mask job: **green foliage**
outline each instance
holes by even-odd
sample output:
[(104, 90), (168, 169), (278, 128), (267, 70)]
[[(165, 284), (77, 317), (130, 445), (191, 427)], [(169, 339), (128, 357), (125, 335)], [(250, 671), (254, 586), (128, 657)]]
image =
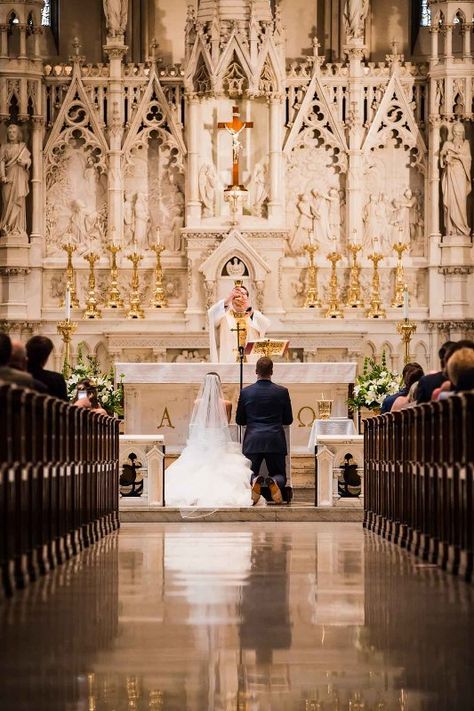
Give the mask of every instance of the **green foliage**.
[(385, 353), (383, 351), (380, 363), (377, 363), (375, 359), (371, 358), (365, 358), (362, 374), (357, 377), (352, 398), (348, 398), (348, 404), (354, 408), (359, 408), (364, 407), (370, 409), (378, 409), (387, 395), (396, 393), (400, 388), (400, 377), (397, 373), (390, 371), (387, 367)]
[(78, 384), (81, 380), (88, 379), (95, 385), (100, 405), (111, 415), (123, 416), (123, 386), (122, 384), (123, 376), (115, 387), (113, 367), (108, 373), (102, 373), (98, 364), (97, 358), (89, 355), (84, 356), (79, 346), (77, 364), (71, 370), (67, 382), (68, 396), (70, 400), (74, 400)]

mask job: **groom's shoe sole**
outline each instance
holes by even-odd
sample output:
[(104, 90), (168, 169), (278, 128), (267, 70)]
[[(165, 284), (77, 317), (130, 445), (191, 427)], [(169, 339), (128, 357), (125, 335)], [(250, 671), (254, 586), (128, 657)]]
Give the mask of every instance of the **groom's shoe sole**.
[(275, 481), (271, 480), (269, 482), (269, 488), (272, 500), (275, 504), (282, 504), (283, 500), (281, 492), (279, 487), (278, 486)]
[(253, 504), (254, 505), (259, 501), (261, 494), (261, 487), (264, 480), (265, 479), (261, 476), (260, 476), (255, 479), (253, 484), (252, 485), (252, 491), (251, 495)]

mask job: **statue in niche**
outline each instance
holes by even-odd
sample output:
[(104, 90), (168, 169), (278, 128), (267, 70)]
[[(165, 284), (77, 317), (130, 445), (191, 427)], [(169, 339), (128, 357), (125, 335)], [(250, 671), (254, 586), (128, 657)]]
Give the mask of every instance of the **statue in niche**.
[(369, 200), (364, 209), (363, 220), (365, 228), (364, 235), (363, 246), (365, 250), (372, 250), (374, 240), (387, 239), (390, 241), (389, 231), (386, 226), (390, 223), (389, 216), (389, 205), (383, 192), (378, 197), (373, 193), (369, 195)]
[(346, 26), (347, 39), (363, 39), (364, 35), (365, 21), (367, 17), (369, 8), (369, 0), (346, 0), (344, 11), (344, 15)]
[(258, 163), (255, 168), (251, 181), (252, 187), (252, 202), (251, 211), (254, 216), (263, 217), (264, 203), (268, 195), (267, 180), (267, 166), (263, 163)]
[(289, 243), (290, 250), (294, 254), (299, 254), (303, 252), (305, 246), (310, 240), (310, 236), (313, 230), (313, 213), (311, 203), (308, 194), (304, 194), (299, 196), (297, 207), (298, 214), (296, 228), (292, 236), (290, 236)]
[(328, 245), (330, 238), (329, 213), (329, 196), (316, 189), (311, 190), (312, 200), (312, 210), (314, 218), (314, 235), (315, 243), (321, 248)]
[(134, 219), (134, 225), (133, 242), (135, 247), (140, 250), (144, 250), (148, 249), (148, 231), (150, 220), (148, 208), (147, 197), (144, 193), (137, 193), (135, 200), (133, 213)]
[(135, 220), (134, 215), (134, 195), (131, 193), (126, 193), (124, 197), (123, 211), (124, 229), (124, 236), (125, 244), (132, 245), (134, 234), (135, 227), (134, 224)]
[(396, 217), (396, 223), (399, 234), (395, 236), (396, 241), (409, 242), (412, 253), (415, 246), (419, 246), (420, 238), (420, 231), (422, 236), (424, 222), (418, 198), (409, 187), (404, 192), (402, 197), (393, 201)]
[(441, 112), (443, 107), (444, 101), (444, 80), (441, 79), (436, 81), (435, 99), (434, 104), (435, 102), (435, 109)]
[(445, 229), (447, 235), (469, 235), (470, 231), (467, 219), (467, 198), (471, 190), (471, 153), (469, 143), (465, 138), (464, 125), (458, 122), (453, 125), (452, 134), (452, 139), (445, 142), (440, 153), (440, 164), (442, 171), (442, 186)]
[(213, 164), (204, 164), (200, 169), (198, 181), (200, 198), (203, 206), (202, 216), (205, 218), (212, 217), (216, 214), (216, 190), (220, 182), (215, 168)]
[(103, 0), (103, 6), (108, 34), (113, 37), (124, 34), (127, 25), (128, 5), (128, 0)]
[(0, 148), (0, 181), (2, 185), (2, 208), (0, 222), (0, 230), (2, 235), (13, 234), (26, 237), (26, 197), (29, 193), (29, 171), (31, 164), (31, 154), (23, 140), (21, 128), (15, 124), (9, 124), (7, 131), (7, 143)]
[(176, 196), (176, 200), (171, 209), (170, 214), (170, 235), (165, 237), (164, 242), (166, 247), (169, 251), (178, 252), (182, 250), (182, 243), (181, 230), (184, 225), (184, 197), (181, 191), (177, 191)]

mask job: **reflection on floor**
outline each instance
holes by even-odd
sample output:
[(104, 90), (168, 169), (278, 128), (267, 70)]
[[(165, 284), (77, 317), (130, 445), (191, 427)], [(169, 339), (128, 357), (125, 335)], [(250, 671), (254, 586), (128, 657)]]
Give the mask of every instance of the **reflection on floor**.
[(420, 562), (354, 524), (317, 523), (183, 524), (126, 524), (120, 531), (26, 590), (0, 610), (0, 708), (4, 711), (95, 711), (156, 710), (289, 711), (396, 709), (456, 711), (473, 708), (474, 684), (472, 671), (474, 626), (472, 587)]

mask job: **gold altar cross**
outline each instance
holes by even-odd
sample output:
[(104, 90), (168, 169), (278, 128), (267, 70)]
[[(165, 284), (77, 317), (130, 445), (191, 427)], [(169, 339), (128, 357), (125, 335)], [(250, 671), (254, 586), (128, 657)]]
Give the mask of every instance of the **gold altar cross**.
[(239, 109), (237, 106), (233, 106), (232, 111), (233, 117), (231, 122), (218, 122), (218, 128), (227, 130), (230, 134), (232, 138), (232, 155), (233, 161), (232, 180), (232, 184), (229, 188), (239, 187), (239, 188), (243, 189), (239, 181), (239, 164), (238, 157), (242, 148), (242, 144), (239, 139), (240, 133), (246, 128), (253, 128), (253, 122), (249, 122), (241, 121), (240, 116)]

